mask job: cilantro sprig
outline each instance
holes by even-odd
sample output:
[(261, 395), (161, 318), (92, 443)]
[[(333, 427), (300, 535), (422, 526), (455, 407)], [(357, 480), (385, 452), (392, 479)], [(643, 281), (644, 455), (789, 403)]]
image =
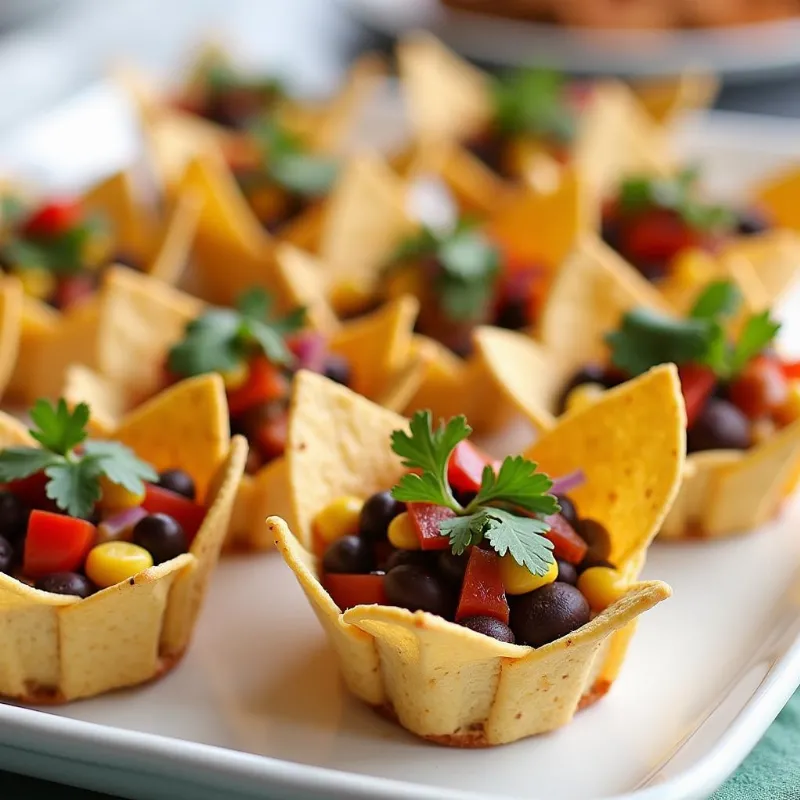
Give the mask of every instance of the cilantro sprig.
[(170, 350), (167, 363), (169, 371), (183, 377), (233, 370), (256, 354), (261, 353), (274, 365), (289, 365), (294, 358), (286, 343), (286, 336), (299, 330), (305, 325), (306, 309), (300, 306), (281, 318), (272, 315), (273, 298), (262, 288), (254, 287), (239, 296), (235, 309), (212, 308), (186, 325), (184, 338)]
[(560, 73), (540, 69), (519, 70), (497, 80), (493, 88), (493, 95), (496, 125), (503, 135), (528, 134), (561, 142), (571, 142), (576, 130), (576, 118), (565, 97), (565, 79)]
[(102, 496), (101, 476), (137, 495), (144, 492), (144, 481), (156, 481), (158, 476), (152, 466), (138, 458), (130, 448), (118, 442), (87, 439), (87, 427), (90, 410), (83, 402), (70, 411), (62, 398), (54, 405), (40, 398), (29, 412), (33, 425), (30, 434), (41, 444), (41, 448), (27, 447), (10, 447), (0, 451), (0, 483), (26, 478), (43, 470), (47, 478), (46, 494), (61, 510), (74, 517), (87, 517)]
[(448, 537), (453, 552), (457, 555), (485, 540), (501, 556), (509, 553), (513, 559), (536, 575), (544, 575), (554, 560), (552, 543), (544, 536), (550, 526), (544, 518), (559, 511), (557, 500), (549, 492), (553, 484), (548, 476), (538, 472), (536, 464), (520, 456), (505, 458), (497, 472), (489, 465), (484, 468), (479, 490), (475, 498), (464, 507), (455, 497), (447, 479), (448, 463), (457, 445), (470, 437), (472, 430), (463, 416), (457, 416), (434, 427), (430, 410), (416, 413), (410, 421), (409, 432), (398, 430), (392, 433), (392, 450), (402, 458), (402, 465), (415, 472), (406, 473), (392, 490), (393, 498), (405, 502), (433, 503), (450, 509), (456, 515), (439, 523), (440, 534)]
[(390, 260), (389, 269), (400, 268), (412, 261), (428, 258), (433, 258), (439, 268), (434, 279), (434, 288), (444, 313), (450, 320), (457, 321), (477, 319), (481, 317), (492, 297), (492, 290), (500, 268), (500, 253), (496, 246), (470, 222), (464, 220), (449, 230), (434, 230), (424, 225), (419, 232), (401, 243)]
[(261, 122), (252, 128), (252, 134), (263, 152), (263, 166), (266, 177), (288, 192), (309, 198), (324, 196), (330, 189), (338, 175), (339, 165), (335, 160), (309, 152), (300, 140), (273, 120)]
[(647, 176), (632, 176), (624, 180), (620, 187), (618, 198), (620, 212), (624, 215), (634, 215), (652, 208), (656, 208), (673, 211), (692, 229), (704, 231), (733, 228), (736, 220), (735, 214), (726, 207), (705, 202), (698, 197), (698, 186), (699, 172), (693, 168), (688, 168), (671, 177)]
[(781, 326), (767, 311), (751, 315), (745, 322), (736, 340), (729, 339), (724, 321), (739, 310), (742, 300), (741, 292), (733, 282), (723, 280), (710, 283), (696, 300), (687, 318), (678, 320), (648, 309), (635, 309), (624, 315), (620, 328), (605, 337), (611, 351), (611, 360), (615, 366), (632, 376), (638, 375), (661, 363), (672, 362), (677, 364), (694, 363), (709, 366), (721, 380), (729, 380), (735, 377), (773, 341)]
[(245, 90), (260, 94), (269, 100), (277, 100), (285, 96), (286, 92), (282, 81), (276, 77), (252, 76), (244, 74), (223, 58), (209, 60), (203, 72), (202, 77), (206, 90), (211, 94), (217, 95), (236, 90)]

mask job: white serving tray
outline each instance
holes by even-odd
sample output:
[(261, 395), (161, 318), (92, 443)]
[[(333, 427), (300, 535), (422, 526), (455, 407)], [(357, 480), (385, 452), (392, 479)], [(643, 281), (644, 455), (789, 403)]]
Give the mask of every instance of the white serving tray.
[[(177, 800), (313, 799), (426, 800), (703, 800), (738, 766), (800, 682), (800, 502), (793, 502), (781, 521), (743, 538), (725, 542), (654, 546), (644, 576), (667, 580), (676, 595), (643, 618), (619, 682), (602, 702), (577, 716), (572, 725), (549, 735), (486, 751), (448, 750), (416, 740), (344, 694), (325, 638), (294, 579), (275, 554), (225, 559), (214, 579), (193, 646), (181, 666), (160, 682), (137, 690), (41, 711), (0, 704), (0, 767), (129, 797)], [(138, 148), (130, 111), (109, 86), (101, 85), (0, 142), (0, 170), (15, 170), (65, 189), (133, 159)], [(743, 183), (800, 153), (800, 123), (715, 114), (687, 125), (678, 138), (685, 153), (706, 157), (714, 190), (723, 192), (741, 191)], [(800, 320), (787, 315), (785, 346), (800, 354)]]

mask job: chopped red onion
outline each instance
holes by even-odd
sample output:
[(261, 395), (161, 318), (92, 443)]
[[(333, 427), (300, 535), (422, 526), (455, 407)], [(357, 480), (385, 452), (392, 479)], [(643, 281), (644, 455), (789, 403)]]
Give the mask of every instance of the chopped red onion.
[(297, 368), (322, 373), (325, 368), (325, 360), (327, 353), (327, 341), (322, 334), (311, 331), (307, 331), (295, 336), (291, 343), (291, 349), (297, 359)]
[(97, 537), (98, 543), (110, 541), (117, 541), (129, 539), (133, 529), (138, 522), (145, 517), (148, 516), (148, 512), (141, 506), (137, 506), (114, 514), (114, 515), (103, 520), (97, 527)]
[(555, 494), (565, 494), (577, 488), (586, 482), (586, 478), (585, 473), (579, 469), (564, 476), (553, 480), (553, 484), (550, 493)]

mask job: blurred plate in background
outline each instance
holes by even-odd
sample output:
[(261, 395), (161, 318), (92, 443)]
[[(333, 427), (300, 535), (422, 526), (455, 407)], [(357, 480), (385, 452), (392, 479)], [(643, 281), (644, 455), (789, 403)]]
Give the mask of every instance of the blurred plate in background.
[(739, 26), (734, 28), (656, 31), (628, 31), (568, 29), (554, 25), (501, 18), (446, 9), (436, 0), (339, 0), (357, 18), (370, 29), (395, 37), (409, 30), (426, 29), (433, 32), (449, 45), (468, 57), (503, 66), (540, 64), (575, 72), (639, 75), (675, 74), (689, 67), (706, 69), (739, 80), (800, 70), (800, 19)]

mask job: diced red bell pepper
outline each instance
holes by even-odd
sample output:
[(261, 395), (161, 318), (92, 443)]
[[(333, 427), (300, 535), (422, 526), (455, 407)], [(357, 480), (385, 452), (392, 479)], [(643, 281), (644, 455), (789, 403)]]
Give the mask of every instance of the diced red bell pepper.
[(94, 294), (96, 286), (94, 276), (90, 275), (71, 275), (60, 279), (57, 286), (55, 296), (55, 306), (62, 311), (67, 310), (86, 300)]
[(289, 385), (288, 381), (279, 368), (272, 364), (265, 357), (255, 357), (249, 364), (249, 373), (246, 382), (239, 388), (228, 392), (228, 403), (230, 415), (234, 416), (257, 404), (285, 397), (289, 390)]
[(326, 574), (323, 582), (326, 590), (339, 608), (343, 610), (359, 605), (372, 604), (387, 604), (384, 586), (384, 576), (368, 574), (332, 574)]
[(83, 215), (83, 210), (79, 201), (70, 199), (54, 200), (44, 205), (31, 215), (23, 226), (23, 231), (27, 236), (42, 238), (47, 238), (61, 235), (79, 223)]
[(579, 564), (585, 556), (589, 546), (575, 531), (568, 521), (560, 513), (546, 517), (546, 521), (551, 528), (543, 535), (553, 543), (555, 557), (573, 564)]
[(42, 471), (21, 479), (11, 481), (8, 485), (8, 489), (19, 498), (30, 508), (38, 508), (50, 511), (56, 511), (57, 507), (53, 501), (46, 494), (46, 486), (49, 480), (43, 471)]
[(451, 455), (448, 465), (448, 482), (453, 489), (462, 492), (476, 492), (480, 489), (482, 473), (486, 465), (493, 465), (493, 460), (482, 452), (468, 440), (460, 441)]
[(707, 366), (692, 364), (684, 364), (678, 369), (682, 392), (686, 409), (687, 421), (687, 427), (691, 427), (699, 416), (713, 392), (717, 384), (717, 379), (713, 371)]
[(177, 493), (153, 484), (146, 484), (145, 498), (142, 505), (149, 514), (162, 513), (171, 516), (181, 525), (190, 541), (194, 538), (201, 526), (206, 514), (206, 510), (204, 506)]
[(509, 621), (509, 608), (500, 571), (500, 558), (495, 552), (472, 546), (455, 617), (456, 622), (474, 616), (488, 616), (496, 619), (507, 625)]
[(794, 361), (792, 362), (783, 362), (781, 365), (785, 377), (789, 380), (800, 380), (800, 361)]
[(440, 534), (438, 524), (445, 519), (449, 519), (455, 516), (454, 512), (445, 507), (433, 504), (423, 503), (407, 503), (407, 511), (420, 541), (422, 550), (444, 550), (450, 547), (449, 538)]
[(95, 541), (96, 527), (88, 521), (42, 510), (34, 510), (30, 515), (25, 542), (23, 564), (23, 572), (27, 577), (35, 579), (57, 572), (75, 572), (81, 568), (88, 553)]
[(622, 233), (622, 250), (626, 257), (635, 263), (650, 263), (670, 260), (681, 251), (697, 245), (701, 237), (693, 230), (675, 213), (667, 210), (653, 209), (626, 223)]
[(729, 398), (749, 419), (754, 420), (771, 414), (786, 403), (789, 392), (789, 386), (784, 370), (776, 357), (768, 355), (761, 355), (749, 362), (742, 372), (729, 386)]

